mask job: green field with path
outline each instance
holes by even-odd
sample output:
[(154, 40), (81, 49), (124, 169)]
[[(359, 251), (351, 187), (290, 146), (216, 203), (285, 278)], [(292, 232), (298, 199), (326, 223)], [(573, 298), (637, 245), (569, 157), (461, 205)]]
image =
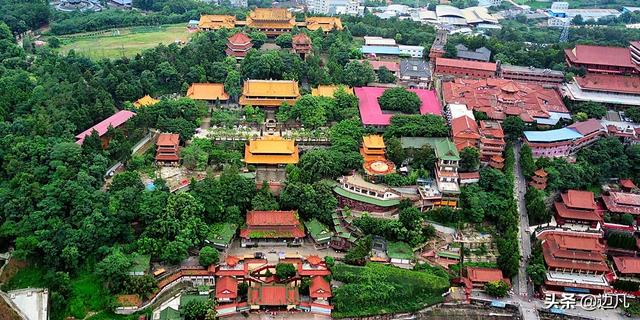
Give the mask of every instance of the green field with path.
[(60, 51), (65, 54), (73, 49), (78, 53), (93, 59), (109, 58), (132, 57), (146, 49), (152, 48), (161, 43), (167, 45), (171, 44), (178, 40), (186, 42), (192, 37), (194, 33), (188, 31), (185, 24), (177, 24), (163, 26), (120, 28), (97, 33), (79, 34), (60, 37), (62, 44)]

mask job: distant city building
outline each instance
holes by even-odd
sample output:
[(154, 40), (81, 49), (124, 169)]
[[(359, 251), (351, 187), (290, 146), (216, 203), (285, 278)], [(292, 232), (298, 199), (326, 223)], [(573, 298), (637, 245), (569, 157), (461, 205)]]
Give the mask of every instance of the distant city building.
[[(425, 24), (432, 24), (446, 26), (455, 26), (459, 27), (470, 26), (477, 26), (489, 24), (492, 25), (498, 24), (498, 20), (496, 17), (489, 13), (487, 7), (478, 6), (461, 9), (448, 5), (436, 5), (435, 11), (431, 11), (425, 8), (417, 10), (411, 14), (411, 20)], [(487, 0), (490, 2), (494, 2), (494, 0)]]
[(553, 2), (550, 8), (553, 10), (564, 10), (569, 9), (569, 3), (567, 2)]
[(248, 0), (229, 0), (231, 5), (231, 6), (236, 7), (244, 8), (248, 7)]
[(548, 26), (554, 28), (559, 28), (566, 27), (571, 25), (571, 18), (563, 17), (549, 17), (547, 21)]
[(421, 46), (398, 45), (394, 39), (385, 38), (379, 37), (365, 36), (365, 43), (361, 48), (361, 52), (369, 57), (386, 56), (402, 56), (416, 58), (422, 58), (425, 48)]
[(464, 44), (459, 44), (455, 46), (456, 50), (456, 54), (457, 58), (464, 60), (481, 61), (485, 62), (489, 62), (491, 54), (491, 51), (485, 47), (482, 47), (475, 50), (469, 50)]
[(629, 13), (640, 12), (640, 7), (639, 7), (626, 6), (622, 7), (622, 13)]
[(486, 7), (499, 6), (502, 4), (502, 0), (479, 0), (478, 2), (478, 6), (482, 7)]

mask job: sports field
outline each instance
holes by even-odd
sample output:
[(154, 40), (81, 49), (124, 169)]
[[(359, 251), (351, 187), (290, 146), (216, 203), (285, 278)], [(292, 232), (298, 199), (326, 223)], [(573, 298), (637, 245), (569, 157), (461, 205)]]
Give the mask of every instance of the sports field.
[(109, 58), (132, 57), (146, 49), (152, 48), (161, 43), (168, 45), (178, 40), (186, 43), (193, 35), (194, 33), (188, 31), (185, 24), (147, 27), (137, 27), (113, 29), (99, 32), (72, 35), (60, 37), (63, 44), (60, 51), (65, 54), (72, 49), (81, 54), (93, 59)]

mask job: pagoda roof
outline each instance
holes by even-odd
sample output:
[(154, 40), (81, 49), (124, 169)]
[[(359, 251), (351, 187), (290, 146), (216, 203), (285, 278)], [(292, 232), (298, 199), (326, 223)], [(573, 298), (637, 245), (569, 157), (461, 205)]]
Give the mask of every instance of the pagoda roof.
[(616, 268), (621, 274), (640, 274), (640, 257), (630, 257), (616, 256), (618, 257), (613, 257), (613, 261)]
[(150, 95), (145, 95), (145, 96), (135, 101), (133, 104), (136, 108), (140, 108), (141, 107), (154, 105), (160, 101), (160, 100), (152, 98)]
[(332, 296), (330, 284), (321, 276), (314, 276), (311, 280), (309, 288), (309, 294), (311, 298), (320, 298), (327, 299)]
[(570, 208), (596, 210), (597, 208), (594, 198), (593, 192), (587, 191), (575, 190), (571, 189), (566, 192), (561, 194), (562, 200), (565, 205)]
[(282, 284), (258, 284), (249, 288), (248, 293), (248, 305), (273, 306), (296, 305), (300, 303), (300, 297), (297, 287), (292, 287)]
[(216, 284), (216, 290), (215, 297), (218, 299), (236, 299), (238, 292), (238, 283), (236, 278), (229, 276), (224, 276), (217, 279)]
[(367, 148), (385, 148), (385, 144), (382, 136), (380, 135), (370, 135), (366, 136), (363, 136), (363, 145)]
[(240, 231), (240, 236), (244, 238), (301, 238), (305, 236), (304, 228), (300, 222), (296, 211), (247, 211), (246, 224), (248, 226)]
[(158, 138), (156, 142), (156, 146), (175, 146), (179, 145), (180, 139), (180, 138), (179, 134), (167, 133), (161, 133), (158, 137)]
[(192, 99), (197, 100), (209, 100), (207, 101), (218, 100), (225, 101), (229, 99), (228, 95), (225, 91), (223, 83), (193, 83), (188, 89), (186, 96)]
[(567, 219), (589, 221), (602, 221), (601, 217), (593, 210), (580, 210), (568, 208), (564, 203), (560, 202), (555, 202), (554, 204), (557, 214), (561, 217)]
[(256, 139), (250, 140), (248, 145), (245, 148), (245, 162), (249, 164), (293, 164), (298, 163), (299, 158), (298, 147), (293, 140), (284, 139), (279, 136), (266, 136), (261, 139)]
[(245, 80), (243, 87), (243, 95), (249, 97), (253, 96), (260, 97), (285, 97), (296, 98), (300, 97), (298, 82), (293, 80)]
[(603, 195), (602, 198), (607, 210), (613, 213), (628, 213), (634, 215), (640, 215), (640, 195), (638, 194), (627, 193), (619, 192), (610, 192), (609, 195)]
[(554, 240), (550, 239), (542, 242), (542, 249), (545, 262), (550, 268), (556, 268), (580, 270), (599, 272), (606, 272), (611, 271), (604, 260), (604, 256), (600, 253), (594, 253), (582, 251), (569, 250), (560, 248)]
[(614, 47), (590, 45), (576, 45), (574, 49), (565, 49), (565, 55), (572, 63), (587, 64), (602, 65), (623, 67), (636, 68), (636, 65), (632, 62), (630, 50), (628, 47)]
[(304, 33), (303, 34), (302, 32), (297, 34), (292, 37), (292, 44), (296, 44), (301, 45), (306, 44), (310, 44), (312, 43), (310, 38)]
[(250, 12), (249, 17), (254, 20), (282, 21), (288, 21), (293, 18), (292, 13), (285, 8), (257, 8)]
[(334, 30), (342, 30), (343, 26), (341, 21), (339, 17), (307, 17), (305, 20), (307, 25), (307, 29), (314, 31), (321, 28), (324, 32), (328, 32)]
[(200, 15), (199, 25), (198, 23), (199, 28), (210, 29), (214, 29), (225, 28), (230, 29), (235, 27), (236, 21), (235, 16), (227, 15)]
[(228, 42), (233, 43), (231, 44), (241, 45), (250, 43), (252, 39), (249, 36), (242, 32), (238, 32), (228, 38)]
[(505, 279), (501, 270), (496, 268), (487, 268), (467, 267), (467, 277), (473, 282), (480, 283), (484, 283), (503, 280)]
[(533, 173), (537, 176), (541, 177), (545, 177), (549, 174), (542, 168), (541, 168), (537, 170)]

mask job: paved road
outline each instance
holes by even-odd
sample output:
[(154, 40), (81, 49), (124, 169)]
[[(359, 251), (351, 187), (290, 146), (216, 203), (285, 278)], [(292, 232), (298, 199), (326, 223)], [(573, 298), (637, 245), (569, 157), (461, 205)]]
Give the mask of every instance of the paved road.
[(518, 229), (520, 250), (522, 258), (521, 261), (518, 275), (516, 276), (514, 290), (518, 294), (525, 298), (529, 298), (533, 296), (533, 285), (529, 282), (526, 270), (531, 252), (530, 234), (526, 231), (529, 229), (529, 224), (524, 197), (526, 190), (527, 184), (520, 167), (520, 149), (521, 145), (518, 141), (514, 148), (515, 158), (515, 168), (514, 172), (515, 176), (514, 191), (514, 195), (516, 198), (518, 211), (520, 216)]

